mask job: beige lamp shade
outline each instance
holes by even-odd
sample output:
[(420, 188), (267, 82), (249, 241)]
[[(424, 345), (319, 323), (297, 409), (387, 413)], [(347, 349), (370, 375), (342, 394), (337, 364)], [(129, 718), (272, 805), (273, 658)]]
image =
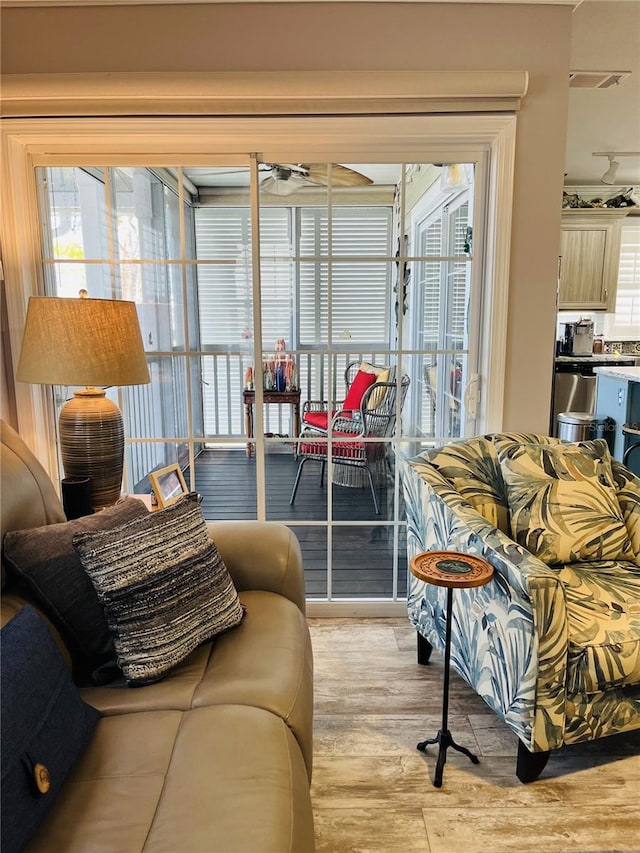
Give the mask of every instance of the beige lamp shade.
[(82, 298), (30, 297), (17, 376), (18, 381), (40, 384), (90, 386), (75, 392), (60, 412), (59, 433), (62, 458), (66, 480), (82, 480), (88, 477), (92, 508), (96, 510), (115, 503), (120, 496), (124, 455), (124, 427), (120, 410), (105, 394), (103, 388), (92, 387), (143, 384), (150, 382), (135, 303), (124, 301)]
[(82, 298), (30, 297), (21, 353), (17, 373), (18, 381), (41, 384), (118, 386), (149, 383), (150, 379), (135, 304), (127, 301)]

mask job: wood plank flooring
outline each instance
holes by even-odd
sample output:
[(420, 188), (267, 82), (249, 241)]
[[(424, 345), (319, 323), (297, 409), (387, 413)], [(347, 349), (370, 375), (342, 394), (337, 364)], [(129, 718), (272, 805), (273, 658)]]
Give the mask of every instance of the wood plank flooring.
[[(246, 457), (244, 449), (230, 449), (218, 448), (204, 450), (195, 459), (195, 483), (197, 491), (203, 495), (203, 508), (208, 518), (224, 520), (256, 519), (256, 457)], [(320, 463), (309, 459), (305, 464), (294, 504), (289, 503), (299, 462), (289, 450), (293, 445), (282, 442), (282, 449), (277, 445), (270, 445), (273, 449), (265, 455), (266, 511), (268, 521), (323, 521), (327, 519), (327, 501), (326, 480), (320, 487)], [(334, 521), (378, 521), (391, 519), (393, 511), (392, 489), (380, 486), (376, 489), (382, 514), (376, 516), (369, 488), (351, 488), (333, 485), (332, 495)], [(184, 473), (188, 480), (189, 472), (188, 466)]]
[[(353, 522), (355, 526), (334, 527), (332, 531), (332, 598), (352, 598), (356, 597), (390, 599), (393, 593), (393, 527), (378, 522), (392, 519), (393, 512), (393, 488), (377, 488), (382, 515), (375, 516), (370, 490), (332, 486), (333, 516), (335, 520)], [(327, 517), (327, 488), (319, 484), (320, 465), (313, 461), (306, 462), (294, 506), (288, 504), (298, 466), (288, 443), (281, 448), (276, 445), (265, 455), (267, 520), (291, 524), (301, 544), (304, 559), (306, 592), (309, 598), (327, 598), (327, 533), (324, 527), (303, 524), (310, 521), (325, 521)], [(256, 458), (247, 458), (244, 449), (216, 449), (203, 451), (195, 460), (195, 487), (203, 497), (202, 507), (206, 518), (213, 520), (256, 519)], [(399, 516), (402, 522), (398, 529), (398, 597), (406, 596), (407, 571), (404, 508), (400, 503)]]
[(562, 749), (554, 753), (538, 781), (524, 786), (515, 777), (516, 738), (459, 676), (451, 672), (449, 728), (455, 740), (477, 754), (481, 763), (475, 766), (464, 756), (449, 749), (441, 790), (431, 785), (437, 752), (430, 746), (425, 756), (415, 749), (418, 741), (435, 735), (441, 724), (442, 656), (434, 652), (428, 667), (416, 664), (415, 632), (405, 619), (309, 619), (315, 664), (314, 776), (312, 785), (317, 853), (577, 853), (640, 853), (640, 731)]

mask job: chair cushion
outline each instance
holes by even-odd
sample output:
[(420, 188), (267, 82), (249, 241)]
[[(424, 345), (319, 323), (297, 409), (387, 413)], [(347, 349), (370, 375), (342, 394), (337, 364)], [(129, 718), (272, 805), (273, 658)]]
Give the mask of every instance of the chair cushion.
[(634, 560), (634, 554), (617, 496), (608, 447), (603, 439), (573, 444), (503, 444), (498, 453), (503, 477), (507, 488), (512, 536), (517, 542), (549, 565), (565, 564), (579, 561)]
[(409, 462), (420, 474), (420, 468), (427, 462), (436, 467), (466, 501), (489, 522), (510, 536), (508, 509), (503, 491), (503, 481), (500, 473), (497, 452), (492, 442), (484, 437), (477, 437), (467, 440), (453, 443), (433, 451), (426, 451)]
[(386, 366), (378, 366), (366, 361), (362, 361), (359, 366), (359, 370), (365, 372), (374, 374), (377, 380), (382, 382), (389, 381), (389, 377), (393, 368)]
[(43, 821), (53, 806), (69, 773), (89, 743), (100, 716), (96, 710), (82, 701), (60, 652), (47, 626), (30, 605), (26, 605), (1, 631), (2, 655), (1, 680), (1, 846), (4, 853), (21, 850)]
[(239, 624), (244, 612), (230, 576), (215, 546), (208, 536), (206, 524), (194, 492), (163, 510), (149, 514), (110, 531), (75, 534), (73, 543), (104, 607), (109, 626), (114, 636), (118, 662), (128, 683), (145, 684), (158, 680), (204, 641)]
[(376, 381), (376, 375), (359, 369), (354, 378), (350, 386), (346, 397), (343, 404), (343, 409), (348, 411), (359, 410), (363, 395)]
[[(355, 440), (349, 441), (339, 441), (340, 437), (354, 436), (353, 434), (340, 432), (333, 432), (332, 453), (332, 458), (339, 458), (363, 460), (379, 446), (378, 443), (367, 443)], [(304, 440), (300, 446), (300, 454), (317, 457), (327, 457), (328, 444), (327, 440), (318, 441), (310, 440)]]
[(640, 570), (634, 563), (618, 561), (568, 563), (558, 571), (566, 598), (569, 639), (567, 690), (570, 694), (588, 694), (607, 689), (640, 683)]
[[(392, 367), (381, 367), (365, 362), (361, 362), (359, 369), (365, 372), (374, 374), (375, 378), (375, 383), (385, 383), (390, 381), (392, 371)], [(367, 401), (367, 409), (374, 409), (379, 407), (382, 403), (387, 392), (387, 387), (382, 387), (372, 392)]]
[(303, 422), (313, 427), (321, 430), (325, 432), (328, 430), (328, 413), (326, 412), (306, 412), (303, 416)]
[(120, 675), (116, 662), (115, 649), (103, 608), (72, 544), (75, 533), (112, 529), (136, 518), (148, 515), (148, 510), (142, 501), (132, 498), (127, 498), (100, 512), (71, 521), (6, 533), (3, 543), (3, 555), (10, 573), (25, 585), (31, 596), (60, 632), (72, 655), (76, 679), (98, 683), (104, 683)]

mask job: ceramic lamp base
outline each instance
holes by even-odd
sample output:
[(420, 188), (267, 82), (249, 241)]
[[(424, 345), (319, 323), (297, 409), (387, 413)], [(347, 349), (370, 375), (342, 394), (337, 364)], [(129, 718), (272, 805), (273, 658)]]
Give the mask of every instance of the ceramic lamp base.
[(60, 444), (65, 478), (90, 478), (91, 505), (95, 511), (116, 503), (121, 494), (124, 454), (124, 431), (122, 415), (118, 407), (106, 397), (104, 390), (99, 388), (86, 388), (75, 392), (74, 397), (66, 403), (60, 414), (59, 422)]

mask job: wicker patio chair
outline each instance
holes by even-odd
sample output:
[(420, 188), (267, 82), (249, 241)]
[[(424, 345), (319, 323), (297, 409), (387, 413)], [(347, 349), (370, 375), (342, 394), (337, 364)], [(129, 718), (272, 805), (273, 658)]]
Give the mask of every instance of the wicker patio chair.
[[(389, 438), (394, 434), (398, 415), (402, 408), (410, 382), (409, 377), (404, 375), (399, 382), (376, 382), (367, 389), (363, 396), (358, 410), (340, 410), (331, 419), (331, 459), (333, 466), (332, 483), (342, 486), (362, 488), (369, 484), (376, 514), (380, 512), (375, 486), (385, 481), (388, 471)], [(325, 467), (328, 458), (329, 436), (316, 426), (306, 426), (299, 437), (298, 448), (299, 465), (289, 504), (294, 503), (304, 464), (310, 459), (321, 462), (320, 486), (323, 485)]]

